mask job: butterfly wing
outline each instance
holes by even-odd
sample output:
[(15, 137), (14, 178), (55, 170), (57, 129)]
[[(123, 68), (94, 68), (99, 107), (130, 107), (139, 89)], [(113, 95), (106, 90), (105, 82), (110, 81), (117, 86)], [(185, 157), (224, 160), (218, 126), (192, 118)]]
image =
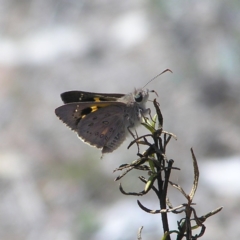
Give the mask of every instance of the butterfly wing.
[(88, 115), (79, 122), (77, 132), (80, 138), (84, 141), (98, 148), (102, 148), (102, 153), (108, 153), (113, 151), (120, 146), (123, 141), (125, 140), (126, 136), (126, 128), (124, 124), (123, 112), (124, 104), (119, 104), (117, 105), (111, 105), (107, 107), (98, 109), (99, 110)]
[(79, 91), (68, 91), (70, 92), (65, 92), (61, 94), (62, 101), (65, 103), (82, 102), (91, 102), (110, 101), (115, 101), (119, 98), (123, 97), (125, 95), (123, 94), (118, 94), (98, 93)]
[(124, 124), (124, 112), (126, 105), (122, 103), (118, 102), (98, 102), (94, 103), (71, 103), (64, 105), (60, 107), (55, 110), (56, 115), (68, 126), (73, 130), (77, 132), (78, 136), (84, 141), (98, 148), (102, 148), (102, 153), (112, 152), (114, 150), (119, 147), (124, 140), (126, 136), (126, 128)]
[[(76, 131), (77, 129), (78, 123), (89, 114), (100, 109), (101, 108), (109, 106), (111, 103), (97, 102), (95, 103), (88, 102), (84, 103), (69, 103), (61, 106), (56, 109), (55, 108), (55, 113), (59, 118), (61, 120), (69, 127), (73, 130)], [(117, 104), (119, 103), (115, 103), (113, 104)]]

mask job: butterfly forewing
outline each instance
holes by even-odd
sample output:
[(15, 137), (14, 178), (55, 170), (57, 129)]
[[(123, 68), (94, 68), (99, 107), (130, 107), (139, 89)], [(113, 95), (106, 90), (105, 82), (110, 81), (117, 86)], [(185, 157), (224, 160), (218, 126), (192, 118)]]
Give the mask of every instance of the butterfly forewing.
[(69, 127), (73, 130), (76, 131), (78, 123), (89, 114), (90, 114), (98, 109), (106, 107), (112, 104), (120, 105), (123, 103), (113, 102), (108, 103), (106, 102), (99, 102), (94, 104), (92, 103), (83, 103), (85, 104), (77, 103), (72, 103), (66, 104), (55, 109), (55, 113), (59, 118), (61, 120)]
[(123, 94), (112, 94), (100, 93), (96, 93), (80, 91), (68, 91), (70, 92), (65, 92), (61, 94), (62, 101), (65, 103), (82, 102), (91, 102), (110, 101), (115, 101), (119, 98), (123, 97), (125, 95)]
[(78, 107), (77, 108), (77, 103), (72, 103), (74, 104), (68, 104), (61, 106), (56, 109), (55, 108), (55, 113), (59, 118), (61, 120), (69, 127), (73, 130), (76, 131), (78, 123), (81, 119), (81, 115), (79, 113), (75, 112)]

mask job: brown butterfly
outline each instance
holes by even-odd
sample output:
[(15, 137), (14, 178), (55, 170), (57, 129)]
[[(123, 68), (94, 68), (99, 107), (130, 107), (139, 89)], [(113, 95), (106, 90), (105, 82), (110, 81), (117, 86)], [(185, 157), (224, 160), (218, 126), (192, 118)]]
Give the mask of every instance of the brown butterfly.
[[(71, 91), (60, 94), (65, 105), (58, 107), (55, 111), (56, 115), (69, 127), (78, 134), (79, 138), (85, 142), (95, 147), (102, 149), (102, 154), (111, 152), (118, 148), (126, 138), (128, 132), (131, 132), (130, 128), (134, 128), (141, 123), (142, 117), (150, 112), (145, 106), (149, 96), (149, 90), (137, 89), (133, 92), (128, 94), (100, 93), (96, 93), (80, 91)], [(160, 75), (167, 71), (172, 71), (167, 69), (148, 82), (150, 82)]]

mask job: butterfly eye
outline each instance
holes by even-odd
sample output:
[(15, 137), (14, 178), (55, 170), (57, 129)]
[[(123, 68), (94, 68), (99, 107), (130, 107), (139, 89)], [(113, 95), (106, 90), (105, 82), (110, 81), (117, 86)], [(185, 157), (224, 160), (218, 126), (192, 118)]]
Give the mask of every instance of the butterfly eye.
[(135, 97), (135, 101), (137, 102), (141, 102), (143, 100), (143, 96), (141, 92), (139, 92)]

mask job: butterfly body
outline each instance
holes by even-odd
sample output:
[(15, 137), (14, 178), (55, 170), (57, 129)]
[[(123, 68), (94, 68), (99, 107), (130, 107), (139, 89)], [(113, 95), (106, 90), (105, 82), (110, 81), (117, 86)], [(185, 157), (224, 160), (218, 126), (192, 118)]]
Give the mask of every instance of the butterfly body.
[(138, 89), (133, 92), (128, 94), (119, 94), (97, 93), (78, 91), (72, 91), (61, 94), (61, 97), (65, 105), (58, 107), (55, 111), (56, 115), (69, 127), (78, 134), (79, 137), (85, 142), (91, 145), (102, 149), (102, 153), (110, 153), (119, 147), (126, 137), (131, 128), (134, 128), (141, 123), (142, 116), (149, 112), (144, 105), (148, 99), (148, 90)]

